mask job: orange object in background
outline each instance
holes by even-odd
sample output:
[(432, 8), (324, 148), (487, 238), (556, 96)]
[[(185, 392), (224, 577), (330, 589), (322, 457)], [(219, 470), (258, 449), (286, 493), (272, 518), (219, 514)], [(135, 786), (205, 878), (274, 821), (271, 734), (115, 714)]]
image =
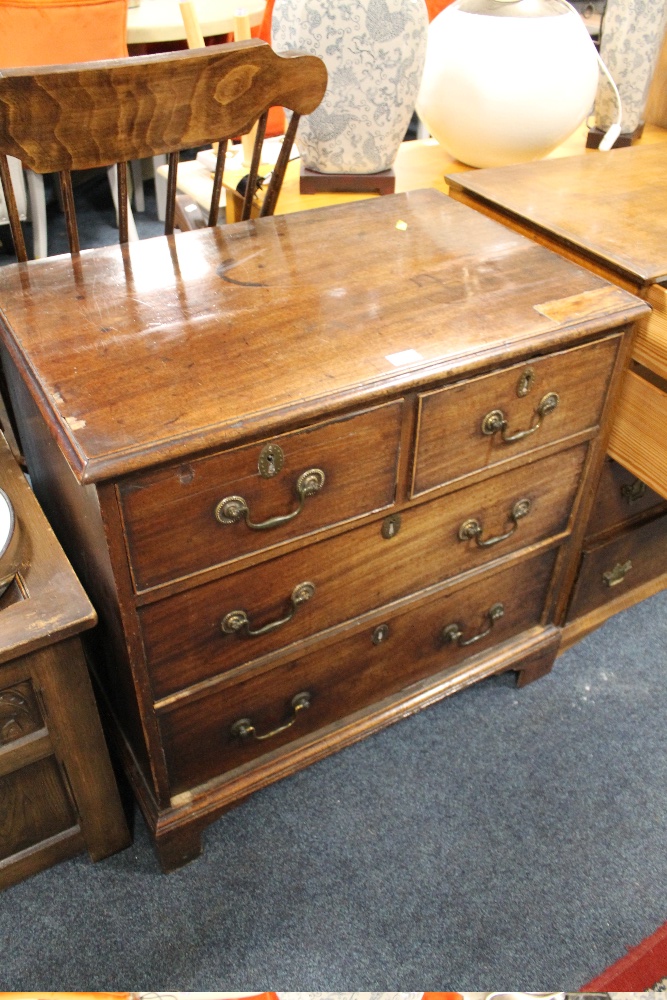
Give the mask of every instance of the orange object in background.
[[(261, 23), (258, 27), (252, 29), (252, 33), (253, 37), (257, 37), (271, 45), (271, 28), (274, 0), (267, 0)], [(275, 107), (270, 109), (267, 122), (266, 135), (268, 137), (282, 135), (285, 130), (285, 115), (282, 107)]]
[[(437, 15), (455, 0), (425, 0), (428, 12), (429, 22), (433, 20)], [(451, 994), (445, 993), (443, 994), (428, 994), (428, 996), (439, 997), (456, 997), (462, 994)]]
[[(463, 994), (456, 992), (425, 992), (423, 995), (423, 1000), (462, 1000)], [(452, 3), (452, 0), (448, 1)], [(444, 4), (445, 7), (448, 4)]]
[(127, 56), (126, 34), (127, 0), (0, 0), (0, 20), (2, 24), (0, 35), (0, 68), (25, 66), (64, 64)]
[[(34, 991), (30, 992), (0, 992), (0, 1000), (68, 1000), (68, 998), (80, 998), (80, 1000), (126, 1000), (134, 995), (132, 993), (124, 992), (51, 992)], [(0, 8), (4, 5), (0, 4)]]

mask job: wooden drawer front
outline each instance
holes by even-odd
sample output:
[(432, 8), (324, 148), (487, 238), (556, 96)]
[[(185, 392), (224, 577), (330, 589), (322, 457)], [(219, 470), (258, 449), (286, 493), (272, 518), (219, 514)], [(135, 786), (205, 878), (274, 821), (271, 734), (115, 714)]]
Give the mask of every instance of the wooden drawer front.
[[(474, 584), (402, 611), (393, 618), (328, 647), (309, 653), (296, 660), (175, 707), (161, 715), (160, 720), (172, 792), (176, 794), (334, 722), (421, 679), (455, 664), (539, 623), (556, 554), (552, 551), (504, 570), (486, 576)], [(238, 719), (249, 718), (260, 737), (285, 723), (292, 715), (292, 699), (303, 691), (309, 694), (311, 706), (297, 713), (294, 725), (275, 736), (262, 741), (232, 735), (231, 728)], [(492, 628), (490, 611), (502, 604), (503, 617), (495, 617)], [(458, 645), (487, 630), (489, 634), (466, 646)], [(441, 633), (449, 626), (450, 638), (446, 640)]]
[(590, 537), (619, 526), (645, 512), (664, 505), (666, 501), (616, 461), (607, 458), (604, 463), (593, 509), (586, 534)]
[(31, 847), (76, 825), (76, 816), (63, 784), (61, 776), (54, 758), (49, 757), (0, 777), (0, 861)]
[(649, 290), (647, 300), (654, 310), (639, 323), (637, 333), (634, 340), (632, 353), (633, 359), (659, 376), (667, 380), (667, 288), (655, 283)]
[(625, 374), (608, 446), (608, 453), (661, 496), (667, 499), (667, 382), (662, 384), (656, 379), (656, 384), (634, 371), (629, 371)]
[[(403, 512), (399, 531), (389, 539), (382, 537), (382, 520), (146, 607), (140, 610), (145, 648), (156, 699), (371, 610), (565, 530), (587, 447), (583, 445)], [(275, 630), (251, 638), (243, 632), (224, 634), (220, 625), (229, 613), (244, 611), (254, 631), (293, 612), (293, 617)], [(473, 518), (482, 527), (482, 541), (513, 532), (495, 545), (479, 547), (474, 537), (460, 540), (460, 527)], [(314, 594), (294, 609), (290, 596), (298, 584), (313, 584)], [(513, 521), (511, 515), (516, 504), (527, 499), (531, 508), (526, 516)]]
[[(413, 484), (413, 496), (482, 469), (513, 458), (531, 449), (598, 425), (619, 342), (618, 337), (613, 336), (595, 344), (536, 359), (499, 372), (422, 395), (420, 399), (420, 415)], [(486, 435), (482, 429), (486, 416), (498, 410), (507, 421), (506, 436), (529, 429), (537, 423), (540, 402), (554, 392), (558, 397), (556, 408), (544, 415), (537, 431), (508, 444), (500, 431)]]
[(631, 590), (648, 582), (667, 571), (667, 514), (637, 528), (629, 530), (607, 544), (585, 551), (575, 588), (568, 617), (570, 621), (597, 608)]
[[(220, 454), (132, 478), (119, 488), (135, 585), (140, 590), (226, 562), (243, 555), (388, 506), (394, 502), (403, 403), (399, 401)], [(298, 480), (308, 470), (320, 470), (325, 479), (319, 491), (304, 497), (303, 508), (294, 518), (269, 529), (253, 530), (243, 520), (222, 524), (216, 518), (216, 507), (225, 498), (236, 497), (245, 500), (253, 524), (294, 512), (299, 507)], [(268, 474), (281, 463), (274, 446), (279, 447), (283, 455), (282, 469), (265, 479), (257, 469), (263, 452), (262, 466)]]

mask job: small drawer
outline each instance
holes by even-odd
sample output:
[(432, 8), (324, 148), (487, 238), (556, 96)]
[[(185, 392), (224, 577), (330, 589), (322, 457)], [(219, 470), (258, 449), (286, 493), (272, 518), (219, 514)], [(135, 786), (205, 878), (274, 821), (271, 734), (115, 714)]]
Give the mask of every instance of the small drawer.
[(279, 667), (221, 688), (205, 696), (172, 706), (159, 715), (172, 794), (182, 792), (333, 723), (404, 688), (539, 624), (556, 555), (553, 551), (486, 576), (474, 584), (415, 606), (324, 649), (318, 649)]
[(616, 461), (607, 457), (604, 463), (596, 494), (594, 505), (587, 528), (587, 536), (592, 537), (609, 530), (617, 528), (652, 509), (664, 506), (666, 501)]
[(595, 427), (599, 421), (619, 343), (619, 336), (611, 336), (600, 342), (532, 360), (505, 370), (424, 394), (420, 398), (419, 420), (412, 493), (417, 495), (480, 470), (506, 461), (537, 447)]
[(131, 478), (118, 487), (136, 589), (142, 590), (198, 571), (388, 506), (394, 502), (403, 404), (401, 400), (237, 449)]
[(667, 513), (639, 527), (627, 531), (609, 543), (584, 551), (568, 615), (569, 622), (598, 608), (627, 592), (648, 583), (655, 578), (667, 572)]
[(642, 368), (635, 370), (630, 370), (625, 373), (608, 445), (608, 453), (661, 496), (667, 498), (667, 391), (667, 381)]
[(154, 697), (160, 698), (341, 623), (555, 535), (565, 531), (588, 445), (584, 444), (412, 508), (376, 522), (141, 608), (139, 613)]

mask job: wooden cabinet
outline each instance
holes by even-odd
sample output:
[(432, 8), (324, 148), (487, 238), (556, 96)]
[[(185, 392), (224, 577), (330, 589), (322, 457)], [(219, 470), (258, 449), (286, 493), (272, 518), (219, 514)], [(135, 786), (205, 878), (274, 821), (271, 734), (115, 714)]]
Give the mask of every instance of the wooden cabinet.
[(16, 519), (15, 533), (19, 541), (11, 582), (0, 598), (0, 838), (0, 888), (4, 888), (60, 860), (87, 849), (95, 861), (129, 845), (129, 837), (100, 724), (79, 636), (96, 623), (94, 612), (4, 440), (0, 436), (0, 487), (10, 499)]
[(33, 481), (101, 616), (90, 647), (115, 727), (116, 744), (167, 871), (197, 856), (202, 828), (250, 793), (485, 676), (514, 669), (524, 683), (549, 671), (559, 646), (563, 618), (608, 433), (609, 412), (627, 357), (629, 329), (648, 309), (640, 300), (435, 192), (415, 192), (337, 208), (226, 227), (3, 269), (4, 359)]
[[(632, 349), (631, 363), (623, 382), (608, 445), (609, 454), (618, 464), (607, 467), (594, 504), (581, 563), (581, 577), (573, 595), (564, 642), (570, 645), (611, 614), (667, 586), (667, 541), (658, 521), (652, 529), (637, 530), (644, 521), (662, 513), (655, 497), (667, 499), (667, 245), (665, 238), (667, 195), (664, 183), (665, 147), (659, 142), (600, 154), (565, 158), (449, 176), (450, 195), (644, 298), (653, 309), (638, 325)], [(634, 551), (633, 572), (610, 588), (593, 567), (611, 557), (614, 549)], [(629, 501), (627, 493), (616, 496), (611, 477), (626, 491), (636, 481), (635, 491), (644, 497)], [(614, 531), (625, 533), (613, 541)]]

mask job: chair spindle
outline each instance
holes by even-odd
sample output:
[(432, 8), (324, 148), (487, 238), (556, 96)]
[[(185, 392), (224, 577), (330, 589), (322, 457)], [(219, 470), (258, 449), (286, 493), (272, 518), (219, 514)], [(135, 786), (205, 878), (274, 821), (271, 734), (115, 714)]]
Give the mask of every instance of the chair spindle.
[(222, 182), (228, 143), (228, 140), (218, 142), (218, 147), (211, 200), (209, 208), (208, 226), (212, 227), (218, 225), (220, 199), (222, 188)]
[(248, 175), (241, 217), (242, 221), (250, 220), (252, 204), (255, 196), (257, 186), (258, 171), (266, 129), (268, 114), (268, 109), (259, 118), (257, 122), (257, 129), (249, 173)]
[(0, 158), (0, 180), (4, 194), (10, 224), (10, 228), (17, 258), (19, 262), (27, 262), (28, 258), (25, 243), (9, 169), (9, 163), (6, 155), (2, 154)]
[(174, 220), (177, 178), (178, 165), (180, 156), (178, 151), (168, 153), (168, 173), (165, 222), (165, 235), (172, 235), (174, 230)]
[(64, 211), (65, 215), (68, 239), (71, 254), (80, 253), (80, 248), (79, 237), (77, 224), (72, 185), (71, 174), (69, 170), (65, 170), (58, 173)]

